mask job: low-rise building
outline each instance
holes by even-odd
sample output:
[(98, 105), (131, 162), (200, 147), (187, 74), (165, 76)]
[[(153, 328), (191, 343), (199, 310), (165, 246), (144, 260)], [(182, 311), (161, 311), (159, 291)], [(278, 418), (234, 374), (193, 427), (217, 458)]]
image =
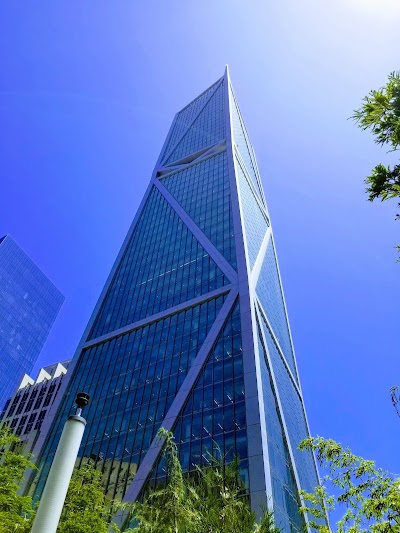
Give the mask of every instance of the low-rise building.
[(5, 424), (17, 435), (21, 438), (23, 448), (25, 453), (31, 452), (35, 444), (41, 428), (43, 420), (54, 402), (61, 386), (62, 381), (67, 372), (69, 360), (57, 363), (45, 367), (40, 370), (35, 380), (26, 374), (23, 377), (19, 386), (12, 397), (5, 404), (1, 417), (1, 426)]

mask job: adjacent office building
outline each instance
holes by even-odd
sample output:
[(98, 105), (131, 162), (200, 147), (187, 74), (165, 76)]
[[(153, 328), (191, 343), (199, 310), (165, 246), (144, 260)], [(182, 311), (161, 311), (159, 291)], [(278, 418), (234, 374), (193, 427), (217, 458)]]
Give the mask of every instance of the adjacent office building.
[(31, 452), (40, 433), (43, 422), (49, 411), (55, 401), (67, 371), (69, 361), (63, 361), (63, 362), (50, 365), (40, 369), (35, 380), (25, 373), (17, 389), (11, 398), (7, 402), (1, 418), (1, 425), (7, 425), (11, 431), (20, 437), (24, 453)]
[(9, 235), (0, 239), (0, 409), (2, 409), (7, 399), (12, 395), (24, 374), (29, 374), (33, 368), (65, 298), (54, 285)]
[(35, 483), (35, 495), (40, 496), (66, 418), (72, 412), (76, 393), (85, 390), (92, 398), (84, 414), (88, 421), (77, 463), (92, 459), (102, 471), (107, 496), (135, 500), (148, 487), (166, 478), (166, 466), (155, 440), (157, 430), (162, 426), (174, 432), (183, 468), (187, 471), (209, 462), (209, 453), (240, 456), (241, 475), (255, 510), (268, 502), (273, 508), (277, 524), (285, 532), (300, 532), (307, 519), (298, 512), (298, 488), (312, 491), (319, 481), (313, 454), (298, 451), (297, 446), (309, 433), (282, 287), (271, 224), (254, 154), (227, 71), (221, 78), (176, 115), (142, 202), (84, 334), (74, 362), (75, 367), (48, 437), (42, 448), (39, 473)]

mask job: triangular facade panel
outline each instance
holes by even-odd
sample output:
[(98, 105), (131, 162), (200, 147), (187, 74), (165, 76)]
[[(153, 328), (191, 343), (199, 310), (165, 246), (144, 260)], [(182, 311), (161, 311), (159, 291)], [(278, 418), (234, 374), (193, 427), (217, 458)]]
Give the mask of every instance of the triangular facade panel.
[(263, 196), (261, 192), (261, 188), (255, 162), (250, 143), (247, 139), (245, 128), (239, 109), (237, 102), (232, 90), (231, 91), (231, 99), (233, 103), (232, 108), (232, 121), (233, 141), (235, 146), (244, 162), (247, 171), (252, 181), (255, 188), (261, 200)]
[(282, 413), (285, 421), (291, 447), (301, 487), (308, 492), (313, 492), (318, 483), (318, 477), (313, 457), (311, 452), (301, 451), (297, 448), (300, 442), (309, 436), (302, 399), (284, 364), (283, 360), (264, 320), (262, 320), (262, 327), (271, 361), (273, 375), (274, 375), (282, 406)]
[(256, 288), (257, 295), (282, 351), (295, 379), (297, 380), (297, 372), (295, 366), (294, 356), (289, 331), (281, 284), (279, 278), (276, 256), (272, 237), (268, 244), (259, 276)]
[(176, 147), (164, 162), (167, 164), (179, 160), (206, 147), (222, 141), (225, 137), (225, 98), (224, 89), (226, 85), (223, 80), (204, 108), (200, 113)]
[(299, 511), (300, 502), (292, 464), (284, 432), (278, 404), (275, 395), (262, 335), (258, 324), (258, 344), (260, 356), (263, 396), (266, 407), (265, 418), (268, 444), (269, 464), (273, 496), (274, 513), (277, 527), (284, 533), (302, 533), (304, 529), (304, 518)]
[(158, 190), (153, 189), (149, 197), (112, 282), (100, 311), (97, 316), (90, 335), (90, 340), (137, 321), (195, 297), (223, 286), (227, 281), (224, 275)]
[(223, 152), (171, 175), (162, 180), (163, 185), (167, 188), (196, 224), (224, 256), (235, 269), (236, 267), (236, 256), (233, 226), (229, 178), (226, 152)]
[(265, 214), (262, 211), (251, 188), (240, 163), (236, 160), (237, 177), (241, 202), (243, 226), (246, 238), (247, 249), (251, 268), (253, 267), (258, 255), (269, 224)]
[(169, 138), (167, 145), (164, 150), (164, 158), (166, 157), (194, 120), (206, 102), (210, 97), (212, 93), (220, 82), (219, 80), (215, 83), (198, 97), (178, 113)]

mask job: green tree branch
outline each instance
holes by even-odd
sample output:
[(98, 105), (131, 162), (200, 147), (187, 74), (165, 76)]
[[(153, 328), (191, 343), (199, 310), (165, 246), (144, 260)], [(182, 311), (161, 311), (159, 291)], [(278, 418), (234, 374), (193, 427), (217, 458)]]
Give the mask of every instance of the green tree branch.
[(0, 533), (8, 533), (12, 532), (21, 533), (26, 533), (30, 531), (34, 513), (31, 496), (22, 496), (18, 494), (25, 472), (27, 468), (35, 468), (29, 457), (27, 458), (18, 452), (18, 447), (21, 441), (18, 437), (12, 434), (7, 426), (0, 429)]
[[(324, 481), (329, 481), (338, 491), (337, 495), (328, 496), (327, 488), (323, 485), (318, 487), (313, 494), (302, 492), (302, 496), (306, 504), (302, 510), (317, 518), (321, 504), (325, 502), (328, 511), (334, 509), (336, 504), (344, 506), (345, 510), (343, 515), (337, 524), (337, 533), (400, 533), (400, 479), (376, 467), (373, 461), (354, 455), (349, 448), (345, 448), (331, 439), (315, 438), (311, 437), (301, 442), (299, 449), (313, 451), (321, 467), (327, 472)], [(313, 527), (323, 533), (328, 533), (333, 531), (314, 522)]]
[[(390, 73), (386, 85), (378, 90), (373, 90), (364, 98), (362, 107), (355, 111), (352, 117), (362, 130), (370, 130), (374, 137), (375, 142), (381, 146), (387, 146), (390, 151), (397, 151), (400, 146), (400, 71)], [(383, 202), (400, 196), (400, 163), (391, 168), (379, 163), (365, 180), (367, 194), (370, 201), (380, 198)], [(400, 218), (398, 213), (396, 219)]]

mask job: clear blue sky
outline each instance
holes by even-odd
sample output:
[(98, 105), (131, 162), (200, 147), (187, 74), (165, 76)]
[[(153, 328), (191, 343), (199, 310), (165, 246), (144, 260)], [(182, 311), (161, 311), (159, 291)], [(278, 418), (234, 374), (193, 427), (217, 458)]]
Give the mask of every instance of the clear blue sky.
[(333, 2), (286, 0), (121, 1), (2, 1), (0, 8), (0, 184), (0, 234), (10, 233), (65, 295), (66, 301), (38, 363), (43, 365), (71, 357), (143, 194), (175, 112), (222, 75), (227, 63), (257, 156), (271, 214), (301, 378), (312, 433), (332, 437), (351, 446), (358, 453), (377, 460), (380, 465), (400, 474), (399, 443), (400, 423), (390, 402), (389, 387), (400, 382), (399, 332), (400, 268), (394, 246), (400, 242), (400, 224), (395, 222), (396, 204), (367, 203), (362, 180), (376, 163), (391, 159), (347, 119), (370, 89), (384, 84), (388, 72), (400, 68), (399, 4), (397, 0), (337, 0)]

